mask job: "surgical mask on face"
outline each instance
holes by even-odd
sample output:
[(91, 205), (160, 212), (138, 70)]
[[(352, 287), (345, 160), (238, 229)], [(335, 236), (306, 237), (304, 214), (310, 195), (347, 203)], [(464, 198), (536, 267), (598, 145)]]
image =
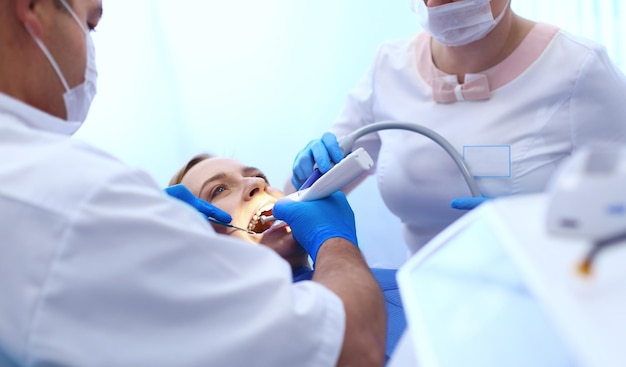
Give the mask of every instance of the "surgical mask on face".
[(63, 96), (67, 114), (66, 120), (70, 121), (83, 122), (86, 120), (91, 104), (96, 94), (97, 72), (95, 61), (95, 48), (89, 32), (65, 0), (59, 0), (78, 24), (85, 34), (87, 54), (87, 62), (84, 79), (83, 83), (71, 89), (58, 65), (47, 48), (39, 38), (35, 35), (27, 24), (25, 25), (30, 34), (46, 56), (59, 77), (66, 91)]
[(453, 47), (465, 45), (483, 39), (501, 21), (510, 0), (508, 2), (496, 19), (493, 18), (490, 3), (491, 0), (464, 0), (445, 4), (433, 7), (427, 7), (424, 0), (412, 0), (412, 6), (418, 17), (420, 23), (424, 30), (428, 32), (432, 37), (442, 44)]

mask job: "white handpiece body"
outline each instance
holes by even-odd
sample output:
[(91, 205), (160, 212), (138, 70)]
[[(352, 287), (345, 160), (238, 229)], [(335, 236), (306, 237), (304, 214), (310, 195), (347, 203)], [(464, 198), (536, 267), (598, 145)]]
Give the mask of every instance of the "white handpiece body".
[(365, 150), (361, 147), (351, 153), (338, 163), (331, 168), (328, 172), (324, 174), (308, 188), (298, 191), (287, 196), (287, 198), (296, 201), (312, 201), (327, 197), (352, 183), (373, 167), (373, 160)]
[[(308, 188), (293, 193), (285, 197), (291, 200), (300, 202), (317, 200), (327, 197), (352, 183), (368, 171), (373, 167), (373, 161), (367, 152), (361, 147), (351, 153), (338, 163), (331, 168), (328, 172), (324, 174)], [(274, 216), (262, 216), (261, 219), (264, 223), (267, 221), (274, 220)], [(272, 226), (274, 227), (283, 223), (282, 221), (276, 220)]]

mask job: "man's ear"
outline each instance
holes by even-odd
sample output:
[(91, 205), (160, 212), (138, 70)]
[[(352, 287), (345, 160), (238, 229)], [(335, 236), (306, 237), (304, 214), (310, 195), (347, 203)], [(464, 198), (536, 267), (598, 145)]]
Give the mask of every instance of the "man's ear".
[(41, 20), (41, 12), (42, 0), (14, 0), (15, 4), (15, 9), (18, 20), (29, 28), (34, 35), (41, 38), (43, 32), (43, 28)]

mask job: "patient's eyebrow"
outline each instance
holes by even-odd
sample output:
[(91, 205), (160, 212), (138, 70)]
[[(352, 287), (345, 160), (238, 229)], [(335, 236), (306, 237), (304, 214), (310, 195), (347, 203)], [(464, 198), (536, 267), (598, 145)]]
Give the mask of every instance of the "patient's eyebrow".
[(263, 171), (258, 168), (250, 166), (249, 166), (242, 168), (242, 174), (245, 176), (261, 176), (268, 185), (269, 185), (269, 181), (267, 177)]
[(246, 175), (253, 173), (259, 173), (263, 174), (263, 172), (259, 169), (255, 167), (249, 166), (247, 166), (242, 169), (243, 174)]
[(202, 191), (203, 193), (204, 188), (212, 182), (219, 180), (222, 180), (226, 178), (226, 174), (224, 173), (219, 173), (217, 174), (212, 176), (207, 179), (202, 185), (199, 191), (199, 196), (202, 196)]

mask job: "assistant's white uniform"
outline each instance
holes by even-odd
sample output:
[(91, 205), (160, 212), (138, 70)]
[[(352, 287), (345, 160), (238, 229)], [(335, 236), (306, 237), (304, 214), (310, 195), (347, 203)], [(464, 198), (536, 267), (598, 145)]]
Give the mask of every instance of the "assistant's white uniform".
[[(544, 190), (556, 167), (578, 147), (595, 140), (626, 142), (626, 78), (610, 60), (604, 48), (590, 41), (574, 36), (547, 24), (536, 25), (515, 51), (504, 61), (481, 74), (466, 75), (466, 85), (459, 86), (454, 76), (447, 75), (436, 68), (432, 61), (429, 35), (422, 33), (412, 40), (391, 42), (382, 46), (370, 71), (351, 93), (344, 109), (331, 129), (339, 138), (365, 125), (381, 121), (409, 121), (428, 127), (446, 138), (464, 157), (484, 196), (491, 197), (538, 192)], [(405, 240), (412, 251), (416, 251), (437, 233), (465, 213), (450, 207), (450, 200), (471, 195), (465, 180), (449, 155), (436, 143), (416, 133), (402, 130), (387, 130), (367, 135), (356, 142), (355, 149), (363, 145), (375, 160), (377, 180), (382, 198), (388, 207), (403, 223)]]
[(293, 284), (290, 266), (270, 249), (216, 234), (201, 215), (188, 205), (167, 196), (146, 173), (127, 167), (115, 159), (89, 146), (58, 133), (72, 134), (77, 127), (0, 94), (0, 365), (5, 366), (208, 366), (334, 366), (340, 351), (344, 333), (345, 313), (340, 299), (325, 287), (309, 281)]

